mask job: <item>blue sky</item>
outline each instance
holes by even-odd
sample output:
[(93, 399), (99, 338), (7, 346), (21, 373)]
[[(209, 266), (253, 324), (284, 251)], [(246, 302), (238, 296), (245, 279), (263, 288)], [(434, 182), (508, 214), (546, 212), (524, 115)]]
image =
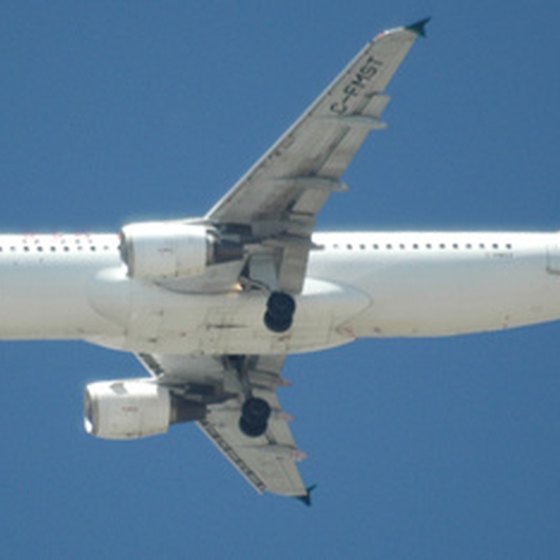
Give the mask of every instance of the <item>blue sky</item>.
[[(25, 2), (4, 1), (0, 9), (0, 170), (2, 231), (114, 231), (130, 220), (202, 215), (305, 108), (365, 42), (381, 30), (432, 15), (428, 40), (418, 42), (390, 86), (392, 101), (385, 114), (390, 129), (369, 139), (345, 176), (352, 190), (332, 198), (319, 218), (320, 229), (427, 229), (558, 230), (560, 225), (558, 22), (560, 7), (557, 2), (452, 2), (437, 0), (297, 2)], [(79, 343), (0, 343), (0, 442), (0, 556), (18, 558), (219, 558), (341, 558), (557, 558), (560, 553), (560, 325), (554, 324), (504, 333), (438, 340), (359, 342), (338, 350), (290, 358), (284, 375), (295, 384), (279, 396), (295, 420), (292, 430), (309, 459), (301, 465), (305, 481), (318, 484), (311, 510), (292, 500), (256, 495), (193, 425), (174, 428), (166, 437), (125, 444), (96, 441), (81, 430), (83, 385), (91, 380), (142, 374), (132, 357)]]

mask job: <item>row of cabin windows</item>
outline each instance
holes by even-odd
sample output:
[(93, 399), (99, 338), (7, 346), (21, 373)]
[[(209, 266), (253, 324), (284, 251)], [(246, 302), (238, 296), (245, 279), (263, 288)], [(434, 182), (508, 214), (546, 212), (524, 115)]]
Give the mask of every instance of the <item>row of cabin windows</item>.
[[(343, 244), (336, 243), (332, 245), (332, 249), (363, 250), (367, 250), (369, 247), (374, 250), (391, 250), (396, 249), (405, 250), (408, 248), (406, 244), (401, 243), (396, 245), (375, 243), (369, 246), (365, 244), (351, 244), (353, 243)], [(35, 240), (36, 247), (24, 245), (22, 250), (29, 253), (32, 249), (38, 252), (43, 252), (49, 250), (53, 253), (58, 251), (69, 252), (71, 250), (68, 245), (44, 247), (38, 244), (40, 240)], [(419, 250), (423, 248), (430, 250), (434, 248), (444, 250), (449, 247), (455, 250), (461, 249), (461, 245), (457, 243), (450, 244), (440, 243), (427, 243), (421, 246), (419, 243), (414, 243), (409, 246), (414, 250)], [(506, 243), (501, 248), (499, 243), (488, 244), (482, 243), (477, 244), (467, 243), (462, 246), (468, 250), (479, 249), (483, 250), (488, 249), (499, 250), (500, 248), (508, 250), (512, 250), (512, 243)], [(8, 247), (0, 246), (0, 253), (5, 252), (15, 252), (19, 249), (13, 245)], [(76, 240), (76, 250), (81, 251), (88, 248), (81, 245), (79, 240)], [(89, 245), (90, 252), (96, 252), (99, 248), (95, 245)], [(111, 247), (104, 245), (98, 250), (109, 251)]]
[[(94, 245), (86, 246), (78, 245), (73, 249), (67, 245), (59, 246), (54, 246), (44, 247), (41, 245), (34, 246), (24, 245), (22, 250), (25, 252), (35, 251), (41, 253), (50, 251), (51, 253), (60, 252), (69, 252), (73, 250), (81, 251), (88, 250), (91, 252), (102, 251), (109, 251), (111, 248), (107, 245), (100, 247)], [(22, 249), (12, 245), (8, 247), (0, 246), (0, 253), (5, 252), (15, 252)]]
[(457, 250), (463, 248), (469, 250), (481, 249), (482, 250), (488, 249), (499, 250), (513, 250), (511, 242), (501, 245), (497, 243), (488, 244), (482, 243), (477, 244), (469, 243), (462, 245), (455, 243), (450, 244), (442, 243), (430, 243), (422, 244), (414, 243), (407, 246), (406, 244), (383, 244), (375, 243), (371, 245), (362, 244), (351, 244), (353, 243), (343, 244), (336, 243), (332, 245), (332, 249), (363, 250), (370, 248), (374, 250), (391, 250), (396, 249), (405, 250), (408, 248), (415, 250), (419, 250), (423, 248), (428, 250), (437, 249), (443, 250), (450, 248)]

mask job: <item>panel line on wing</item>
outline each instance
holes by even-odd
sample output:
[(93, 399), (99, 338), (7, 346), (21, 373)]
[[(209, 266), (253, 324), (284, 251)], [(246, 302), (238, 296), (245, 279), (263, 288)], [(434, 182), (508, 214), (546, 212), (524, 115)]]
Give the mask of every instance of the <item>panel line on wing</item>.
[(199, 427), (208, 435), (210, 439), (221, 451), (258, 492), (262, 494), (266, 491), (266, 485), (258, 476), (236, 452), (234, 449), (220, 434), (208, 420), (200, 420), (198, 423)]

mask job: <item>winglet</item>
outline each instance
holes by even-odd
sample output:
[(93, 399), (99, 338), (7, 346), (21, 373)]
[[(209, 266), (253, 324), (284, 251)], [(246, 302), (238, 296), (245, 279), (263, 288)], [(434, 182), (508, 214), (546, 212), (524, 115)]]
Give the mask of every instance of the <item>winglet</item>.
[(315, 489), (317, 485), (311, 485), (310, 487), (306, 488), (306, 492), (305, 494), (300, 496), (296, 496), (296, 498), (307, 506), (311, 506), (311, 492)]
[(427, 24), (431, 19), (431, 17), (428, 17), (405, 27), (405, 29), (415, 33), (420, 36), (426, 37), (425, 28)]

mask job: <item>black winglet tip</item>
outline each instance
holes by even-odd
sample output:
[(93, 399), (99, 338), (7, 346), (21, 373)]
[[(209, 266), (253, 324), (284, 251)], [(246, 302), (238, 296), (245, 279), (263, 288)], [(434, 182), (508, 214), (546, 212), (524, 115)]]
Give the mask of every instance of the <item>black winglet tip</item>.
[(311, 492), (315, 490), (317, 486), (318, 485), (311, 485), (310, 487), (306, 488), (306, 492), (305, 494), (300, 496), (296, 496), (296, 498), (307, 506), (311, 506)]
[(425, 28), (427, 24), (431, 19), (431, 17), (428, 17), (405, 27), (405, 29), (413, 32), (422, 37), (426, 37), (426, 33)]

